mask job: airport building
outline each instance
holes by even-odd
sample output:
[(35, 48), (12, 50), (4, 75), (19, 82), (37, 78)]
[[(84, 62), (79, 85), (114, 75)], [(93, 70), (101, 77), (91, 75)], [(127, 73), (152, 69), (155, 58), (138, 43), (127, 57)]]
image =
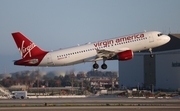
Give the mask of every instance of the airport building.
[(169, 34), (170, 38), (171, 36), (171, 41), (168, 43), (160, 47), (156, 48), (153, 49), (153, 53), (155, 54), (153, 58), (151, 58), (149, 53), (147, 52), (142, 52), (134, 55), (136, 56), (131, 60), (127, 61), (119, 61), (119, 85), (120, 89), (130, 89), (134, 88), (141, 89), (148, 89), (165, 90), (174, 91), (180, 88), (180, 34)]

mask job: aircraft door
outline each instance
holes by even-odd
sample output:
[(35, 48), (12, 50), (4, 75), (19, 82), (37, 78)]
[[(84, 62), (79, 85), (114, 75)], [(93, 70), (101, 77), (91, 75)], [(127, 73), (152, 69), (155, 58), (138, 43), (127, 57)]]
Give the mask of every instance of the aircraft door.
[(154, 39), (152, 34), (150, 33), (148, 34), (149, 38), (149, 43), (150, 43), (154, 42)]
[(50, 65), (54, 65), (53, 61), (52, 60), (51, 54), (47, 54), (47, 64)]

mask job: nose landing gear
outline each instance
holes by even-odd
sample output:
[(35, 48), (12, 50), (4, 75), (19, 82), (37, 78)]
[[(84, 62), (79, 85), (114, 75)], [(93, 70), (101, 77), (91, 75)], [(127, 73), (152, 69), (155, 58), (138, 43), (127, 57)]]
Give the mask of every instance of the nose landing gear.
[(154, 54), (152, 54), (152, 48), (149, 48), (150, 56), (152, 59), (154, 56)]

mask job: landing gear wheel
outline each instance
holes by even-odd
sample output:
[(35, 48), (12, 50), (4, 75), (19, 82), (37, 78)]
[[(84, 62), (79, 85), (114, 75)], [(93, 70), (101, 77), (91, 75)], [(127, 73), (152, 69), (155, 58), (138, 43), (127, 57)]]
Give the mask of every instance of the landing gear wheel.
[(100, 68), (99, 67), (99, 66), (96, 62), (94, 65), (93, 63), (93, 68), (96, 69)]
[(155, 56), (152, 54), (150, 54), (150, 57), (153, 58)]
[(102, 70), (103, 69), (107, 69), (107, 65), (105, 63), (101, 65)]

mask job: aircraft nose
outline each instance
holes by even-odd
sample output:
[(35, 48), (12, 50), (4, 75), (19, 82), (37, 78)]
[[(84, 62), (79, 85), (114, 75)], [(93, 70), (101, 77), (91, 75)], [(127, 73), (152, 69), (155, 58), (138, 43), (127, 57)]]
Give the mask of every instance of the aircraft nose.
[(166, 36), (165, 34), (163, 38), (166, 43), (168, 43), (169, 42), (171, 38), (167, 35)]

